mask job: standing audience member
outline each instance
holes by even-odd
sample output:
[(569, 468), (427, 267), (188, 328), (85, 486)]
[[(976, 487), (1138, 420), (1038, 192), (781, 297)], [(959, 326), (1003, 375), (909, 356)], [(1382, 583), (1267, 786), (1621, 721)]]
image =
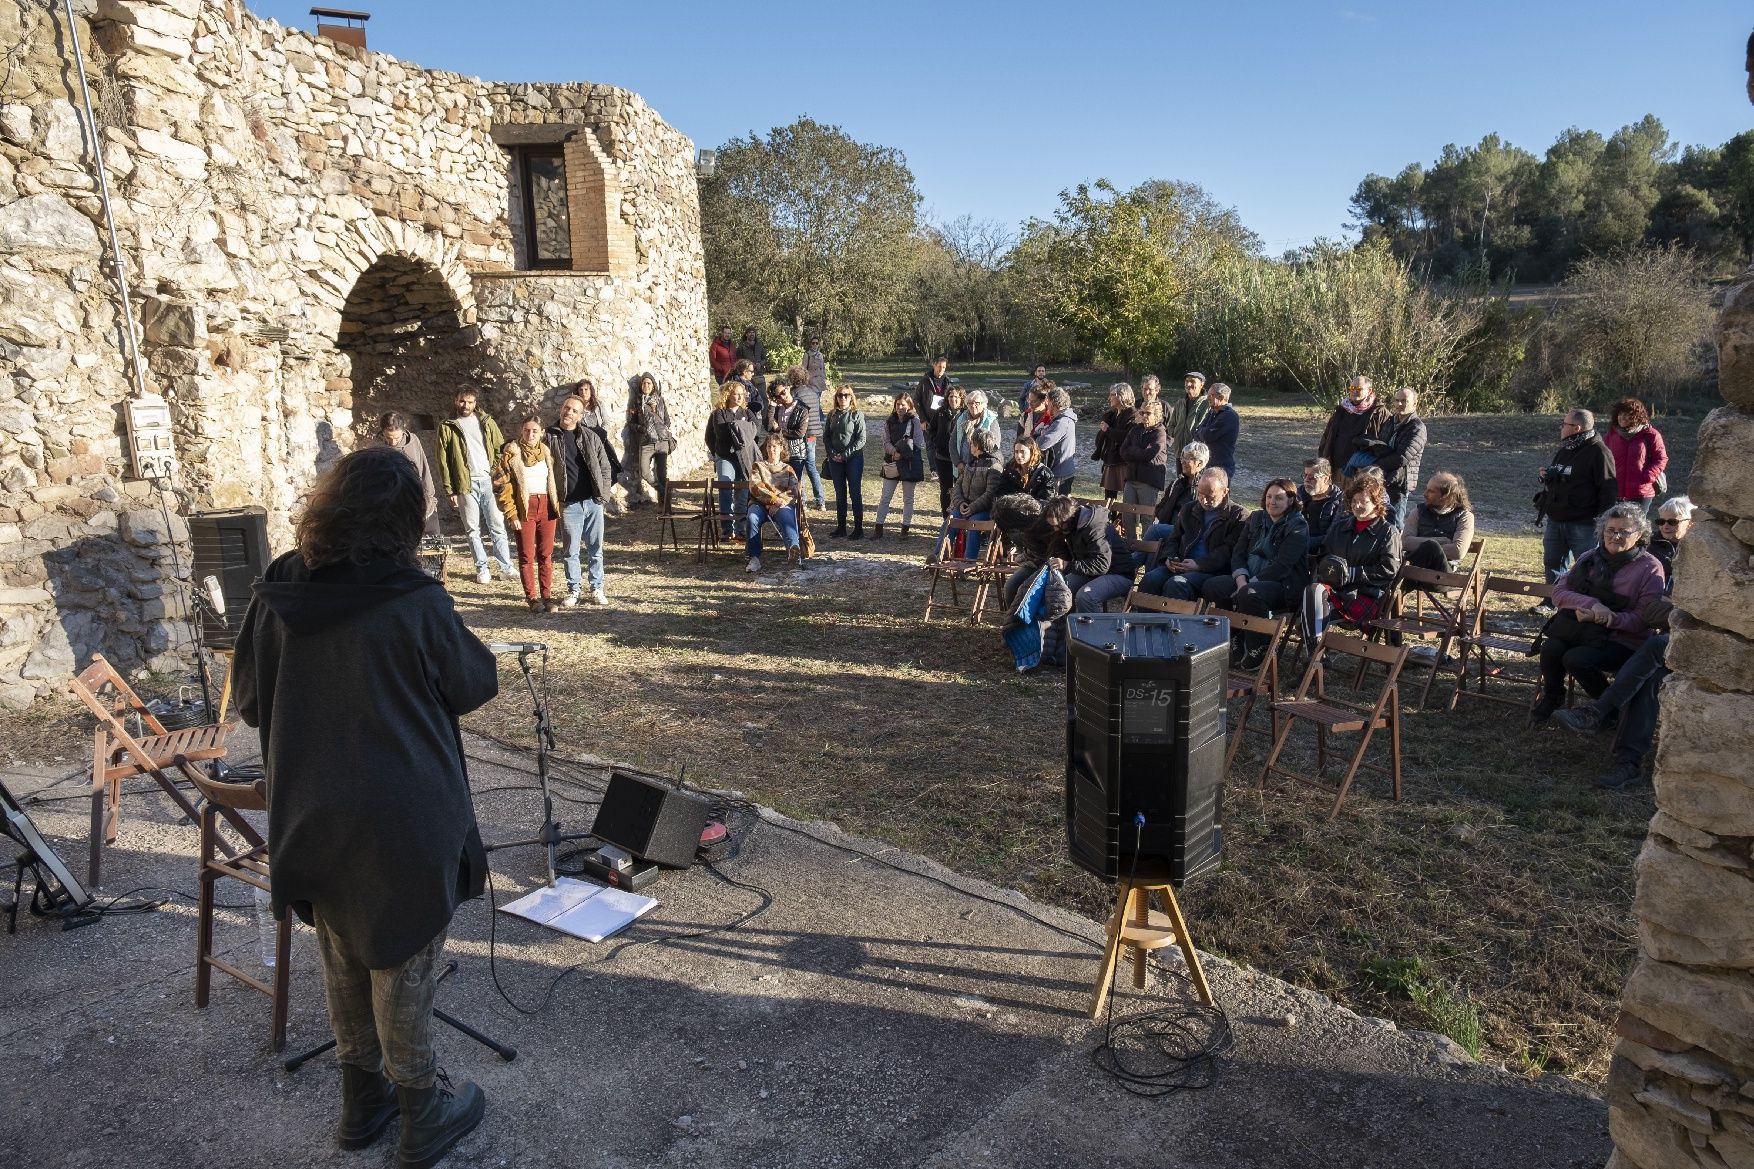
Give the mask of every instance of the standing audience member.
[(1197, 600), (1207, 580), (1229, 572), (1237, 542), (1242, 538), (1246, 521), (1245, 509), (1229, 499), (1229, 476), (1219, 467), (1209, 467), (1198, 476), (1193, 498), (1181, 509), (1173, 532), (1160, 543), (1156, 566), (1147, 572), (1140, 585), (1142, 591), (1181, 600)]
[(1613, 680), (1599, 697), (1578, 707), (1554, 711), (1553, 722), (1575, 732), (1591, 734), (1603, 729), (1614, 715), (1619, 717), (1619, 732), (1611, 751), (1610, 769), (1595, 780), (1595, 787), (1612, 790), (1632, 786), (1644, 780), (1644, 761), (1652, 746), (1658, 719), (1658, 698), (1663, 679), (1667, 676), (1666, 659), (1672, 603), (1666, 594), (1673, 588), (1673, 575), (1668, 572), (1678, 545), (1690, 528), (1693, 505), (1687, 496), (1678, 496), (1665, 501), (1659, 510), (1658, 535), (1651, 540), (1650, 551), (1666, 568), (1665, 596), (1646, 605), (1639, 613), (1654, 632), (1616, 672)]
[(1121, 445), (1134, 426), (1135, 395), (1132, 387), (1124, 383), (1117, 383), (1109, 389), (1107, 408), (1100, 414), (1093, 454), (1101, 468), (1101, 484), (1104, 501), (1111, 506), (1121, 494), (1130, 476), (1128, 464), (1121, 452)]
[(608, 426), (610, 421), (609, 411), (601, 402), (591, 379), (587, 377), (579, 380), (574, 389), (574, 394), (583, 401), (585, 408), (579, 424), (592, 430), (603, 444), (611, 469), (611, 483), (605, 486), (605, 503), (610, 499), (608, 492), (615, 481), (620, 479), (623, 467), (609, 436)]
[[(1308, 525), (1301, 513), (1296, 484), (1288, 478), (1271, 479), (1262, 493), (1261, 508), (1250, 515), (1233, 549), (1229, 576), (1213, 576), (1202, 585), (1202, 596), (1210, 603), (1245, 614), (1265, 617), (1274, 613), (1295, 610), (1310, 579)], [(1267, 647), (1267, 639), (1255, 633), (1236, 638), (1239, 664), (1245, 669), (1257, 668)]]
[(411, 433), (405, 415), (392, 411), (382, 414), (378, 421), (378, 432), (381, 443), (403, 455), (414, 468), (420, 481), (425, 499), (424, 532), (428, 536), (438, 535), (437, 506), (437, 493), (429, 462), (423, 444)]
[(491, 580), (488, 555), (482, 539), (482, 530), (485, 526), (491, 539), (494, 561), (505, 578), (514, 575), (505, 529), (494, 499), (493, 483), (494, 465), (505, 442), (500, 426), (492, 417), (478, 410), (476, 392), (470, 389), (459, 390), (454, 398), (455, 416), (439, 426), (439, 459), (441, 476), (453, 507), (458, 511), (473, 551), (477, 583), (486, 584)]
[(955, 421), (965, 408), (965, 396), (961, 386), (946, 385), (943, 393), (933, 398), (934, 405), (929, 409), (923, 409), (921, 420), (929, 442), (933, 468), (939, 481), (941, 514), (948, 515), (951, 489), (954, 481), (954, 466), (953, 453)]
[(1204, 421), (1209, 408), (1209, 402), (1205, 395), (1205, 375), (1197, 371), (1189, 371), (1183, 378), (1183, 393), (1172, 405), (1166, 406), (1165, 424), (1171, 436), (1173, 448), (1179, 451), (1194, 439), (1194, 431)]
[(1012, 446), (1012, 457), (1004, 466), (997, 489), (999, 497), (1019, 494), (1028, 496), (1044, 504), (1056, 493), (1057, 485), (1050, 467), (1043, 464), (1039, 450), (1032, 439), (1018, 438)]
[(633, 480), (630, 493), (640, 504), (662, 499), (667, 488), (667, 460), (675, 445), (668, 409), (659, 384), (651, 373), (642, 373), (631, 380), (626, 429), (628, 438), (625, 444)]
[(804, 406), (794, 396), (794, 385), (788, 375), (782, 374), (772, 382), (767, 410), (766, 429), (762, 447), (765, 451), (765, 438), (778, 437), (785, 440), (788, 460), (794, 470), (802, 478), (804, 455), (807, 449), (808, 416)]
[(745, 405), (755, 422), (759, 438), (765, 438), (767, 431), (767, 415), (768, 399), (764, 388), (756, 383), (754, 371), (754, 363), (746, 359), (740, 359), (733, 365), (732, 378), (744, 386), (746, 399)]
[(498, 690), (495, 659), (460, 619), (445, 588), (415, 566), (423, 506), (421, 489), (405, 458), (371, 447), (342, 457), (317, 483), (297, 528), (297, 549), (274, 560), (256, 586), (238, 632), (231, 678), (238, 715), (259, 732), (270, 807), (266, 828), (275, 918), (290, 911), (315, 928), (327, 1008), (341, 1070), (342, 1104), (337, 1139), (344, 1150), (366, 1149), (400, 1113), (399, 1165), (432, 1165), (481, 1121), (486, 1099), (473, 1082), (454, 1088), (439, 1069), (430, 1030), (446, 932), (459, 903), (481, 895), (488, 864), (474, 817), (458, 719), (494, 698)]
[(1199, 475), (1208, 465), (1209, 452), (1205, 444), (1196, 441), (1186, 444), (1180, 451), (1177, 464), (1178, 472), (1158, 502), (1154, 515), (1154, 522), (1145, 531), (1142, 538), (1147, 541), (1163, 541), (1173, 532), (1182, 509), (1193, 499)]
[(1613, 456), (1619, 501), (1636, 503), (1648, 510), (1659, 489), (1659, 482), (1665, 481), (1668, 457), (1663, 437), (1651, 422), (1645, 405), (1636, 397), (1626, 397), (1616, 402), (1610, 410), (1614, 421), (1603, 441)]
[[(714, 411), (709, 417), (706, 428), (705, 444), (712, 459), (716, 481), (729, 484), (750, 481), (759, 457), (760, 440), (757, 423), (747, 406), (747, 388), (744, 382), (732, 380), (724, 384)], [(727, 486), (719, 488), (720, 535), (728, 540), (735, 535), (748, 509), (748, 488)]]
[(1319, 443), (1318, 454), (1329, 461), (1330, 466), (1343, 487), (1351, 476), (1353, 457), (1366, 451), (1371, 442), (1382, 440), (1390, 426), (1390, 411), (1377, 400), (1370, 377), (1356, 375), (1351, 378), (1341, 399), (1329, 419)]
[(1427, 444), (1428, 433), (1426, 423), (1417, 413), (1418, 400), (1416, 391), (1404, 387), (1396, 390), (1391, 401), (1391, 425), (1386, 440), (1386, 447), (1376, 458), (1376, 464), (1384, 473), (1388, 496), (1391, 521), (1397, 527), (1402, 526), (1410, 486), (1419, 482), (1423, 454)]
[(1071, 406), (1069, 393), (1056, 386), (1050, 391), (1041, 420), (1037, 423), (1033, 436), (1041, 454), (1043, 463), (1053, 469), (1060, 495), (1069, 495), (1077, 470), (1076, 444), (1077, 440), (1076, 427), (1078, 416)]
[(793, 457), (801, 462), (793, 468), (809, 478), (813, 493), (813, 506), (819, 510), (825, 506), (820, 472), (817, 463), (818, 448), (822, 430), (821, 390), (813, 380), (814, 376), (807, 367), (795, 366), (788, 370), (786, 376), (792, 387), (792, 396), (804, 410), (805, 432), (801, 453)]
[[(1614, 457), (1596, 432), (1593, 413), (1581, 408), (1568, 411), (1561, 422), (1561, 443), (1549, 463), (1538, 472), (1542, 487), (1536, 498), (1538, 510), (1544, 514), (1543, 547), (1544, 567), (1549, 583), (1556, 583), (1574, 559), (1597, 544), (1597, 519), (1617, 502), (1619, 491)], [(1544, 602), (1536, 608), (1551, 612), (1552, 607)]]
[(1343, 487), (1347, 514), (1335, 519), (1326, 532), (1316, 568), (1317, 582), (1326, 589), (1327, 609), (1339, 619), (1357, 626), (1380, 615), (1383, 596), (1400, 568), (1402, 556), (1401, 531), (1388, 522), (1386, 489), (1381, 475), (1363, 473), (1356, 476)]
[(732, 339), (732, 330), (729, 324), (721, 324), (716, 335), (709, 348), (709, 364), (714, 377), (715, 384), (721, 384), (730, 379), (732, 368), (737, 358), (736, 347)]
[[(844, 383), (835, 390), (833, 405), (824, 425), (824, 438), (828, 459), (827, 467), (835, 492), (837, 526), (830, 535), (858, 540), (864, 538), (863, 525), (862, 482), (867, 434), (866, 423), (853, 386)], [(853, 526), (849, 534), (847, 523), (849, 497), (853, 516)]]
[(1464, 480), (1459, 474), (1438, 471), (1425, 484), (1422, 501), (1414, 505), (1402, 526), (1403, 557), (1406, 564), (1433, 571), (1454, 572), (1467, 552), (1474, 538), (1475, 518)]
[(1032, 395), (1039, 391), (1043, 385), (1048, 383), (1048, 373), (1046, 365), (1038, 364), (1033, 368), (1031, 377), (1025, 381), (1019, 391), (1017, 401), (1020, 417), (1030, 412)]
[(1210, 385), (1207, 394), (1209, 406), (1206, 416), (1194, 430), (1194, 440), (1202, 442), (1208, 447), (1210, 466), (1226, 471), (1227, 478), (1236, 475), (1236, 450), (1240, 429), (1240, 417), (1230, 404), (1232, 389), (1225, 383), (1217, 382)]
[(1651, 528), (1643, 507), (1636, 503), (1618, 503), (1599, 519), (1600, 542), (1577, 559), (1555, 584), (1553, 601), (1557, 611), (1542, 631), (1539, 654), (1542, 692), (1530, 715), (1532, 725), (1544, 724), (1564, 703), (1568, 674), (1593, 701), (1608, 688), (1607, 674), (1622, 668), (1650, 635), (1645, 610), (1665, 593), (1663, 570), (1656, 557), (1645, 548)]
[(1161, 382), (1156, 374), (1147, 374), (1140, 380), (1137, 405), (1141, 407), (1149, 402), (1157, 401), (1161, 403)]
[(527, 603), (531, 612), (553, 612), (557, 606), (552, 595), (552, 558), (558, 515), (554, 502), (558, 480), (550, 448), (544, 440), (543, 428), (538, 416), (531, 412), (520, 419), (516, 441), (505, 444), (495, 478), (498, 502), (508, 528), (517, 536), (519, 548), (519, 569)]
[(581, 546), (585, 554), (592, 604), (607, 605), (604, 575), (604, 506), (613, 483), (608, 447), (596, 430), (583, 424), (587, 411), (586, 401), (575, 393), (562, 400), (556, 424), (545, 432), (557, 481), (551, 499), (558, 500), (564, 552), (563, 565), (567, 590), (562, 605), (576, 607), (582, 592)]
[(757, 461), (754, 477), (751, 482), (751, 499), (748, 521), (748, 572), (760, 572), (762, 548), (761, 530), (764, 523), (771, 519), (785, 544), (790, 566), (797, 567), (802, 565), (800, 519), (802, 500), (800, 478), (788, 459), (787, 441), (776, 434), (769, 434), (763, 445), (763, 458)]
[(1331, 463), (1325, 458), (1317, 457), (1303, 461), (1302, 485), (1298, 492), (1301, 511), (1310, 527), (1312, 556), (1316, 555), (1328, 529), (1336, 518), (1345, 514), (1346, 509), (1343, 493), (1339, 485), (1333, 482)]
[[(1163, 422), (1163, 404), (1154, 397), (1135, 408), (1135, 423), (1120, 444), (1120, 454), (1128, 466), (1128, 478), (1122, 494), (1123, 504), (1156, 508), (1163, 494), (1168, 478), (1169, 436)], [(1137, 514), (1129, 512), (1124, 516), (1127, 539), (1136, 539), (1141, 525)]]
[(911, 396), (903, 392), (894, 397), (891, 412), (885, 421), (883, 481), (872, 539), (881, 539), (890, 502), (899, 482), (903, 494), (902, 536), (909, 535), (913, 513), (915, 486), (923, 479), (926, 439)]
[(825, 356), (822, 351), (822, 339), (818, 336), (813, 336), (810, 340), (803, 364), (808, 375), (810, 384), (815, 388), (818, 402), (828, 394), (828, 374)]
[[(765, 394), (767, 387), (767, 352), (753, 325), (748, 325), (744, 330), (735, 352), (735, 357), (751, 362), (751, 375), (755, 388)], [(755, 401), (753, 394), (751, 400)]]

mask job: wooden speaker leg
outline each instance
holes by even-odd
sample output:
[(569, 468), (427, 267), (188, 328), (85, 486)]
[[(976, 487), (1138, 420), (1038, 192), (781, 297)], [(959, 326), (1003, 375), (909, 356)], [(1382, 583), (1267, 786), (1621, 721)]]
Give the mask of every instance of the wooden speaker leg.
[(1101, 1017), (1118, 960), (1121, 934), (1130, 886), (1124, 880), (1119, 887), (1116, 904), (1107, 925), (1107, 940), (1091, 1002), (1090, 1015), (1092, 1019)]
[(1202, 1003), (1208, 1006), (1216, 1006), (1212, 995), (1173, 888), (1167, 885), (1161, 887), (1166, 912), (1174, 925), (1179, 945), (1188, 968), (1190, 978)]

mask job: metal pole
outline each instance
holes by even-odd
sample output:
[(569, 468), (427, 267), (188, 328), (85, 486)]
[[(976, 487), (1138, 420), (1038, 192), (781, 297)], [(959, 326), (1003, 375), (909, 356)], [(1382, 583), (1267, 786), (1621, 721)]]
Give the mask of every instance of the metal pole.
[(132, 311), (131, 299), (111, 203), (111, 195), (102, 151), (101, 136), (92, 106), (89, 83), (75, 19), (70, 0), (61, 0), (67, 23), (68, 38), (72, 44), (87, 128), (90, 134), (93, 156), (101, 203), (109, 237), (111, 256), (110, 267), (120, 294), (124, 355), (128, 362), (136, 395), (142, 396), (148, 393)]

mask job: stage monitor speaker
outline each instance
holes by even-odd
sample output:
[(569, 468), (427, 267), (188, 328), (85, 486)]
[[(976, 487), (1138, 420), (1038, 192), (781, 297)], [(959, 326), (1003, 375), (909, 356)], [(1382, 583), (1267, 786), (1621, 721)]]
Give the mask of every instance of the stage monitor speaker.
[(224, 614), (209, 613), (204, 605), (199, 607), (203, 637), (209, 648), (228, 649), (233, 646), (255, 582), (259, 580), (270, 562), (265, 510), (258, 506), (193, 514), (188, 518), (193, 554), (193, 579), (198, 585), (208, 574), (218, 578), (225, 598)]
[(604, 842), (616, 845), (637, 857), (669, 868), (687, 868), (693, 864), (711, 808), (707, 798), (669, 786), (663, 782), (614, 770), (590, 833)]
[(1098, 877), (1164, 881), (1177, 885), (1216, 866), (1221, 858), (1229, 625), (1223, 618), (1151, 613), (1073, 614), (1067, 622), (1067, 733), (1066, 812), (1070, 859)]

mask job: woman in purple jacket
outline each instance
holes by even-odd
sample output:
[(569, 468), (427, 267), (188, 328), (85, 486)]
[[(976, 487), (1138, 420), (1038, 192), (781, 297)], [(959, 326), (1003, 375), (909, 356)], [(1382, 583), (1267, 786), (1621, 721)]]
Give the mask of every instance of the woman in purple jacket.
[(1540, 651), (1542, 694), (1531, 713), (1532, 724), (1543, 725), (1564, 703), (1567, 674), (1594, 700), (1608, 687), (1607, 675), (1621, 668), (1651, 633), (1642, 615), (1647, 604), (1663, 595), (1665, 579), (1661, 564), (1646, 548), (1652, 530), (1641, 504), (1625, 501), (1608, 510), (1598, 522), (1598, 545), (1583, 555), (1556, 582), (1553, 603), (1558, 610), (1543, 632)]

